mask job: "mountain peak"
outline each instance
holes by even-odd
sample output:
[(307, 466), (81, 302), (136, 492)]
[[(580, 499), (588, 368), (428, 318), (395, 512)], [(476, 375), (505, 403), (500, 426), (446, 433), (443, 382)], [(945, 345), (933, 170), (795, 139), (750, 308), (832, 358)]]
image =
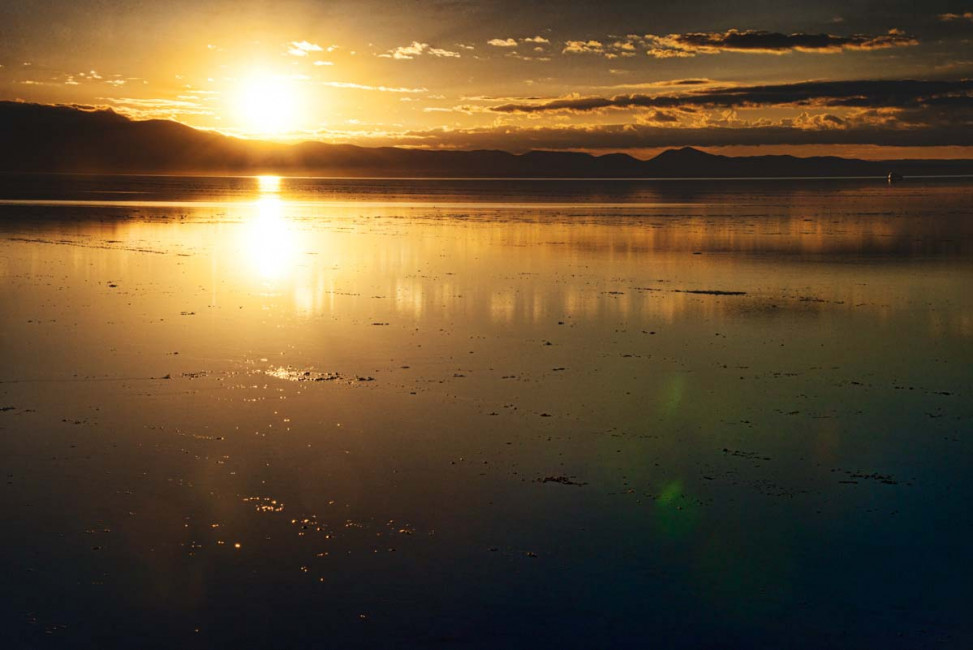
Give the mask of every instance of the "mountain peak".
[(669, 149), (661, 153), (651, 160), (666, 161), (683, 161), (706, 160), (718, 157), (692, 147), (687, 146), (677, 149)]

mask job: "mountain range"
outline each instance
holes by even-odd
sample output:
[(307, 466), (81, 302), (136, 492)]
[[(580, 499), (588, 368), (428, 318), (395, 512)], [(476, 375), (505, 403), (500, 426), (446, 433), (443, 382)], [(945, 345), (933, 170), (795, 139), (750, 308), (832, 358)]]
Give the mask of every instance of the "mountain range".
[(454, 151), (341, 145), (313, 142), (289, 144), (239, 139), (165, 120), (133, 120), (109, 109), (95, 110), (79, 107), (0, 101), (0, 172), (206, 173), (211, 174), (280, 173), (359, 177), (467, 177), (636, 178), (885, 176), (891, 171), (904, 175), (973, 175), (973, 160), (915, 160), (871, 161), (831, 157), (797, 157), (785, 155), (734, 157), (710, 154), (690, 147), (668, 150), (646, 161), (623, 154), (592, 155), (578, 152), (538, 151), (516, 154), (495, 150)]

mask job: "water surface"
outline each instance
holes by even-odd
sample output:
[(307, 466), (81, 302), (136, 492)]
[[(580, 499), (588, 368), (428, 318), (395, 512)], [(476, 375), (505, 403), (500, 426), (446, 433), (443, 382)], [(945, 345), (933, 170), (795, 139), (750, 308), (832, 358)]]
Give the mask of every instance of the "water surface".
[(973, 184), (968, 180), (918, 180), (893, 186), (866, 180), (684, 181), (436, 181), (5, 175), (0, 180), (0, 502), (7, 517), (0, 543), (5, 579), (1, 628), (5, 647), (523, 647), (968, 648), (970, 535), (973, 332)]

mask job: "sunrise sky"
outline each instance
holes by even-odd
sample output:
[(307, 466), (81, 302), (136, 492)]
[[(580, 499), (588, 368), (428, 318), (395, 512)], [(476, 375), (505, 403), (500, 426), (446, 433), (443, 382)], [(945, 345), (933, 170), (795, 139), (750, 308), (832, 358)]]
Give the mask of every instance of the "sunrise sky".
[(973, 157), (973, 2), (827, 0), (799, 5), (772, 0), (670, 2), (636, 1), (591, 2), (438, 0), (348, 1), (279, 0), (275, 2), (172, 0), (166, 2), (47, 0), (0, 3), (0, 99), (107, 107), (137, 118), (164, 118), (233, 135), (269, 139), (438, 148), (567, 149), (604, 153), (620, 151), (643, 157), (668, 147), (690, 145), (721, 153), (789, 152), (804, 155), (825, 153), (862, 157)]

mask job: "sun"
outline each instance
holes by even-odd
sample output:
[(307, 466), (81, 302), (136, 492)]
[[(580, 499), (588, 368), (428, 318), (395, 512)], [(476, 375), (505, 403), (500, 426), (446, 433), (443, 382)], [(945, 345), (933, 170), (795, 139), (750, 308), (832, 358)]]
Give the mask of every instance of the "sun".
[(254, 73), (240, 80), (236, 91), (232, 106), (236, 121), (240, 129), (249, 135), (262, 136), (280, 136), (296, 131), (300, 126), (303, 116), (303, 103), (300, 91), (294, 80), (283, 76), (266, 73)]

